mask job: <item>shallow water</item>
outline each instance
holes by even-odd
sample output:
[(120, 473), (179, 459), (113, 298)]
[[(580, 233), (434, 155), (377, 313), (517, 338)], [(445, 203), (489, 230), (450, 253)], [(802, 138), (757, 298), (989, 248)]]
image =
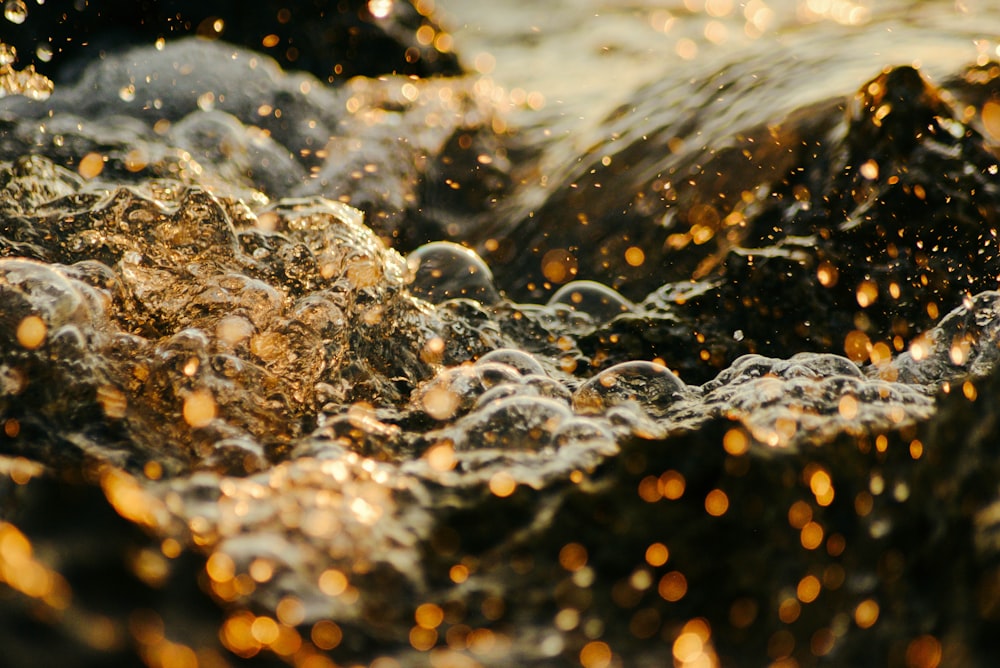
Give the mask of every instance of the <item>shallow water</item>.
[(166, 40), (83, 63), (43, 101), (9, 95), (0, 101), (0, 446), (2, 624), (13, 665), (33, 665), (42, 656), (64, 665), (509, 666), (988, 665), (997, 654), (997, 402), (1000, 355), (997, 150), (1000, 134), (999, 52), (1000, 12), (984, 4), (709, 2), (660, 7), (641, 3), (453, 3), (438, 8), (456, 28), (451, 46), (478, 75), (449, 78), (323, 78), (221, 40)]

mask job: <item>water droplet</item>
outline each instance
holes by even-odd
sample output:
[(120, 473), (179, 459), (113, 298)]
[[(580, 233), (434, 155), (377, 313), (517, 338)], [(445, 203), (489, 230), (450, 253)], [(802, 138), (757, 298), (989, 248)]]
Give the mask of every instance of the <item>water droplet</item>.
[(13, 47), (0, 42), (0, 67), (3, 67), (11, 65), (16, 61), (16, 49)]
[(6, 0), (4, 7), (4, 15), (7, 20), (15, 24), (20, 24), (24, 23), (27, 17), (27, 8), (23, 0)]

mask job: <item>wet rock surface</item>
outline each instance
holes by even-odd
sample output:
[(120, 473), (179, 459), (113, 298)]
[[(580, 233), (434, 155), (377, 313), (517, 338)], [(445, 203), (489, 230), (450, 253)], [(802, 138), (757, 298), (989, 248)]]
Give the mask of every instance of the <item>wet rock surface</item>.
[[(749, 123), (705, 162), (702, 148), (658, 158), (653, 138), (698, 128), (640, 127), (648, 143), (629, 143), (588, 175), (603, 188), (556, 185), (531, 220), (503, 219), (520, 180), (532, 151), (502, 125), (482, 80), (393, 76), (358, 78), (336, 86), (256, 50), (260, 36), (227, 15), (220, 41), (187, 39), (127, 47), (86, 63), (46, 100), (0, 99), (0, 642), (8, 665), (566, 666), (757, 665), (986, 666), (998, 654), (997, 404), (1000, 379), (996, 148), (980, 111), (995, 99), (999, 64), (973, 66), (938, 89), (912, 67), (886, 68), (851, 93), (761, 126)], [(387, 74), (359, 45), (346, 57), (363, 74)], [(413, 5), (398, 2), (398, 23), (415, 32)], [(350, 3), (350, 20), (383, 26)], [(698, 164), (699, 179), (666, 177)], [(442, 55), (441, 68), (400, 73), (453, 74)], [(749, 162), (723, 175), (714, 165)]]

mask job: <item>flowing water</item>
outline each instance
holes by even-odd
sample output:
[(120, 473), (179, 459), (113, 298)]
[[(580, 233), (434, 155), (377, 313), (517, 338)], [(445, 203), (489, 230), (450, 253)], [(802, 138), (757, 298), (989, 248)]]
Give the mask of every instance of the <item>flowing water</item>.
[(0, 66), (0, 666), (513, 666), (991, 666), (999, 655), (1000, 299), (1000, 166), (1000, 10), (989, 2), (709, 1), (672, 2), (522, 1), (263, 3), (255, 13), (228, 2), (96, 3), (53, 14), (52, 5), (6, 0)]

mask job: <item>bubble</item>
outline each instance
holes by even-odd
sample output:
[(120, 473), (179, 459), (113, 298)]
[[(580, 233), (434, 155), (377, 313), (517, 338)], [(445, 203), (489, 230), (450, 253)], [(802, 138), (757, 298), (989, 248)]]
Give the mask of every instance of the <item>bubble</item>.
[(532, 374), (545, 375), (544, 369), (538, 361), (530, 354), (519, 350), (508, 348), (501, 348), (488, 352), (477, 360), (477, 364), (494, 363), (505, 364), (514, 368), (524, 375)]
[(608, 428), (596, 420), (574, 417), (561, 423), (553, 437), (554, 444), (560, 448), (572, 445), (584, 444), (602, 446), (594, 449), (609, 452), (617, 451), (614, 435)]
[(436, 420), (443, 421), (466, 413), (473, 407), (480, 396), (489, 390), (521, 382), (520, 374), (513, 368), (505, 364), (488, 362), (476, 365), (467, 365), (445, 369), (427, 383), (416, 389), (414, 393), (414, 403), (425, 413)]
[(611, 407), (633, 401), (653, 413), (658, 413), (671, 404), (685, 389), (684, 383), (665, 366), (645, 361), (631, 361), (612, 366), (593, 377), (579, 387), (573, 396), (573, 407), (576, 412), (584, 414), (599, 414)]
[[(4, 295), (9, 308), (13, 305), (12, 298), (26, 301), (29, 305), (28, 310), (43, 321), (48, 328), (55, 329), (67, 323), (85, 324), (90, 322), (95, 314), (90, 312), (89, 305), (78, 288), (83, 286), (52, 266), (25, 259), (0, 259), (0, 293), (9, 293)], [(37, 324), (32, 328), (37, 332)]]
[(530, 374), (523, 377), (522, 382), (524, 387), (541, 396), (563, 401), (568, 404), (571, 404), (572, 395), (570, 391), (561, 383), (547, 376), (535, 374)]
[(587, 280), (581, 280), (568, 283), (555, 292), (549, 300), (548, 305), (563, 304), (574, 310), (586, 313), (596, 320), (601, 321), (610, 320), (622, 313), (629, 312), (635, 308), (633, 304), (618, 292), (599, 282)]
[(515, 396), (500, 399), (464, 417), (455, 424), (455, 450), (471, 450), (485, 448), (537, 451), (552, 444), (555, 434), (563, 423), (571, 418), (572, 414), (566, 405), (551, 399), (527, 396)]
[(492, 273), (484, 261), (472, 250), (451, 242), (440, 241), (422, 245), (407, 256), (407, 263), (413, 275), (413, 280), (409, 287), (412, 293), (433, 303), (437, 303), (456, 298), (470, 298), (487, 305), (499, 303), (501, 298), (494, 284)]

